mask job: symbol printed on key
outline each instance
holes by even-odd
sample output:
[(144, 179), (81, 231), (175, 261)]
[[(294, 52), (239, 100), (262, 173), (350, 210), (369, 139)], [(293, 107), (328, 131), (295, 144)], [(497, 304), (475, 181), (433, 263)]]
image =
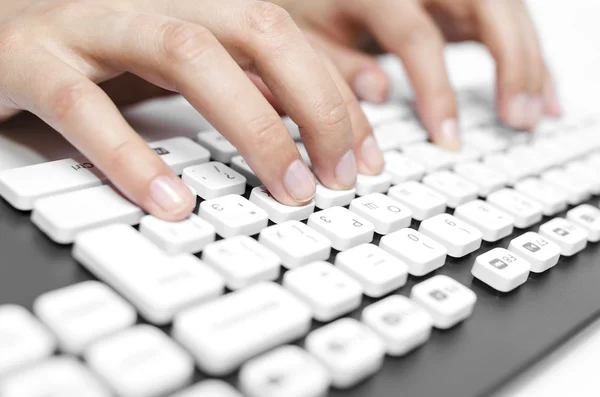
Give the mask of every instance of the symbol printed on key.
[(429, 295), (433, 298), (438, 301), (442, 301), (448, 298), (448, 295), (443, 292), (440, 290), (434, 290), (429, 293)]
[(581, 214), (581, 219), (587, 222), (592, 223), (596, 221), (596, 218), (594, 216), (587, 214), (583, 214), (582, 216)]
[(152, 149), (160, 156), (170, 154), (170, 153), (167, 149), (160, 147)]
[(529, 242), (523, 244), (523, 248), (524, 248), (532, 252), (536, 252), (540, 250), (540, 247), (533, 243)]
[(329, 350), (335, 353), (340, 353), (344, 351), (345, 349), (345, 345), (341, 343), (336, 341), (332, 341), (328, 346)]
[(558, 235), (563, 237), (569, 235), (570, 233), (564, 229), (562, 228), (556, 228), (552, 230), (554, 231), (553, 232)]
[(498, 269), (503, 269), (507, 267), (507, 264), (501, 260), (499, 259), (495, 259), (491, 261), (490, 260), (489, 264)]
[(399, 324), (402, 320), (402, 316), (397, 313), (387, 313), (383, 315), (382, 320), (384, 323), (390, 326), (395, 326)]

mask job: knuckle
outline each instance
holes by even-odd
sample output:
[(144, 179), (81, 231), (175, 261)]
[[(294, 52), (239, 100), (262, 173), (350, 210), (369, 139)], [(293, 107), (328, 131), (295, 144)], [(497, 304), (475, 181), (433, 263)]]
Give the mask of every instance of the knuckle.
[(208, 51), (215, 46), (216, 40), (210, 31), (204, 27), (181, 23), (169, 23), (162, 28), (162, 43), (167, 62), (179, 64), (186, 64), (195, 62), (200, 58)]
[(49, 106), (54, 118), (59, 122), (68, 119), (78, 108), (82, 102), (87, 96), (89, 92), (88, 83), (85, 81), (71, 81), (64, 83), (58, 84), (55, 88), (50, 91), (49, 98)]
[(341, 99), (338, 101), (334, 101), (326, 102), (317, 108), (317, 113), (318, 121), (321, 127), (329, 131), (339, 128), (348, 127), (347, 130), (350, 130), (350, 119), (346, 103)]
[(246, 11), (249, 26), (253, 31), (262, 35), (277, 36), (284, 34), (288, 32), (297, 30), (296, 26), (288, 12), (284, 9), (272, 3), (261, 1), (251, 2)]
[(272, 140), (274, 135), (282, 130), (282, 122), (279, 116), (275, 114), (259, 115), (251, 120), (247, 125), (248, 130), (252, 138), (254, 143), (258, 145), (267, 144)]

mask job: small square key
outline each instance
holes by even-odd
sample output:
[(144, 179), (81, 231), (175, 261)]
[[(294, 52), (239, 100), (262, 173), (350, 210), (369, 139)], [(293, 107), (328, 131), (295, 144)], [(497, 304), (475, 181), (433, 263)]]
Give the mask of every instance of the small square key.
[(406, 283), (408, 267), (402, 261), (375, 245), (371, 244), (364, 244), (345, 251), (341, 252), (336, 256), (335, 265), (358, 281), (362, 285), (365, 295), (375, 298), (383, 296), (401, 287)]
[(168, 222), (150, 215), (145, 216), (140, 222), (140, 233), (162, 249), (170, 254), (191, 253), (196, 253), (201, 251), (205, 245), (215, 240), (215, 228), (208, 222), (192, 213), (187, 219), (177, 222)]
[(548, 239), (535, 232), (527, 232), (511, 241), (508, 249), (528, 261), (531, 266), (531, 272), (538, 273), (544, 272), (558, 263), (561, 251), (560, 247)]
[(258, 177), (250, 167), (247, 163), (243, 157), (238, 155), (239, 156), (234, 156), (231, 160), (231, 168), (241, 174), (246, 178), (247, 182), (250, 186), (255, 187), (263, 185), (263, 184)]
[(515, 221), (515, 227), (520, 228), (526, 228), (542, 220), (542, 206), (536, 201), (512, 189), (505, 188), (490, 194), (487, 198), (487, 202), (508, 213), (514, 217)]
[(387, 354), (391, 356), (401, 356), (406, 354), (417, 347), (425, 343), (429, 338), (432, 330), (433, 320), (427, 311), (406, 297), (399, 295), (393, 295), (366, 307), (362, 313), (362, 321), (382, 339), (386, 346)]
[(389, 174), (392, 178), (392, 183), (397, 184), (411, 180), (420, 180), (425, 173), (425, 169), (423, 166), (400, 153), (395, 151), (389, 151), (384, 153), (385, 167), (385, 172)]
[(567, 213), (567, 219), (568, 219), (585, 228), (589, 232), (588, 237), (588, 241), (592, 242), (596, 242), (600, 241), (600, 209), (588, 204), (584, 204), (572, 209)]
[(477, 297), (473, 291), (448, 276), (442, 275), (437, 275), (422, 282), (414, 286), (411, 291), (410, 298), (422, 306), (432, 316), (434, 327), (441, 329), (448, 329), (469, 317), (472, 313)]
[(514, 226), (514, 218), (507, 213), (498, 209), (482, 200), (474, 200), (456, 208), (454, 212), (454, 216), (465, 221), (478, 229), (482, 234), (484, 241), (494, 242), (511, 234)]
[(421, 221), (438, 214), (443, 213), (446, 207), (446, 198), (432, 189), (416, 181), (409, 181), (392, 187), (387, 194), (392, 198), (398, 201), (412, 210), (414, 219)]
[(350, 206), (350, 210), (373, 223), (376, 232), (383, 235), (388, 234), (406, 227), (410, 226), (412, 218), (412, 210), (388, 196), (381, 193), (374, 193), (352, 200)]
[(448, 207), (455, 208), (460, 205), (468, 202), (477, 198), (478, 192), (478, 187), (474, 184), (463, 178), (447, 170), (443, 170), (426, 175), (423, 180), (423, 184), (435, 190), (446, 198)]
[(424, 221), (420, 224), (419, 231), (424, 234), (436, 240), (446, 247), (449, 256), (459, 258), (464, 256), (476, 250), (481, 246), (482, 238), (482, 234), (480, 231), (469, 224), (449, 214), (444, 213), (435, 216)]
[(574, 223), (563, 218), (555, 218), (539, 226), (539, 232), (540, 234), (557, 244), (561, 249), (561, 255), (566, 256), (571, 256), (583, 250), (587, 245), (589, 232), (582, 227)]
[(527, 281), (531, 266), (526, 260), (503, 248), (495, 248), (477, 257), (471, 272), (474, 277), (500, 292), (510, 292)]
[(371, 242), (374, 234), (374, 225), (360, 216), (342, 207), (333, 207), (326, 210), (314, 213), (309, 217), (308, 226), (327, 237), (332, 243), (332, 247), (340, 251), (365, 243)]
[(183, 171), (182, 180), (196, 191), (197, 195), (206, 200), (224, 196), (231, 194), (244, 194), (246, 186), (246, 178), (238, 172), (219, 162), (211, 162), (185, 168)]
[(291, 220), (296, 220), (298, 221), (306, 219), (314, 212), (315, 206), (315, 201), (311, 200), (308, 204), (301, 206), (289, 206), (281, 203), (276, 200), (267, 189), (264, 185), (253, 189), (250, 196), (250, 201), (266, 211), (270, 219), (275, 223), (280, 223)]
[(515, 184), (514, 189), (519, 192), (535, 200), (542, 205), (542, 211), (544, 215), (551, 216), (566, 209), (567, 205), (568, 197), (565, 191), (557, 186), (546, 181), (536, 178), (527, 178)]
[(439, 268), (444, 265), (447, 253), (447, 249), (441, 244), (427, 236), (411, 228), (405, 228), (381, 238), (379, 246), (407, 264), (409, 274), (419, 277), (427, 274)]
[(211, 130), (198, 133), (196, 139), (201, 145), (208, 149), (213, 159), (223, 163), (229, 163), (233, 157), (239, 154), (236, 148), (228, 140), (215, 130)]
[(491, 168), (487, 167), (480, 162), (469, 162), (467, 163), (462, 163), (455, 165), (454, 170), (456, 174), (470, 181), (478, 186), (478, 192), (479, 196), (485, 197), (491, 193), (502, 188), (509, 183), (505, 175)]
[(250, 236), (258, 233), (268, 225), (268, 214), (262, 209), (240, 195), (233, 194), (215, 199), (203, 201), (200, 205), (199, 215), (213, 225), (217, 233), (225, 238), (232, 237), (238, 235), (246, 235)]
[(285, 273), (282, 285), (307, 304), (311, 309), (315, 319), (322, 322), (328, 322), (345, 314), (360, 306), (363, 290), (359, 283), (345, 273), (326, 262), (313, 262), (313, 263), (291, 270)]
[(326, 187), (317, 181), (316, 187), (316, 191), (314, 199), (317, 207), (323, 209), (327, 209), (336, 206), (346, 206), (355, 198), (356, 194), (356, 189), (354, 188), (346, 190), (333, 190)]
[(384, 172), (377, 175), (366, 175), (358, 174), (356, 181), (356, 194), (359, 196), (364, 196), (373, 193), (385, 193), (391, 187), (392, 179), (390, 175)]

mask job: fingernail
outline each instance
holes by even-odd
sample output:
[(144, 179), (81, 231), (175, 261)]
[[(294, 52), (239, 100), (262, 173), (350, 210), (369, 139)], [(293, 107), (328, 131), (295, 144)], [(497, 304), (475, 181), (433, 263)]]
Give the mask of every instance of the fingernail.
[(448, 119), (441, 123), (440, 131), (435, 143), (444, 148), (449, 150), (456, 151), (460, 149), (460, 139), (458, 127), (458, 123), (456, 119)]
[(373, 136), (370, 135), (366, 138), (363, 141), (360, 154), (362, 162), (373, 172), (379, 172), (383, 169), (384, 161), (383, 154)]
[(544, 103), (542, 97), (530, 97), (529, 101), (528, 110), (529, 115), (527, 127), (532, 127), (536, 126), (542, 118), (543, 110)]
[(382, 81), (379, 74), (371, 70), (367, 70), (358, 74), (354, 82), (354, 90), (358, 97), (369, 102), (378, 103), (384, 102), (387, 98), (387, 90)]
[(150, 192), (152, 200), (160, 207), (167, 212), (172, 213), (176, 213), (182, 210), (186, 205), (186, 198), (190, 193), (189, 189), (178, 177), (159, 176), (150, 184)]
[(530, 96), (526, 94), (522, 93), (514, 96), (511, 101), (509, 105), (508, 114), (508, 118), (507, 122), (511, 127), (519, 129), (526, 128), (530, 119), (529, 113), (530, 101)]
[(316, 183), (314, 177), (306, 165), (300, 160), (295, 160), (288, 168), (284, 178), (284, 186), (287, 192), (298, 202), (306, 202), (311, 200), (314, 196), (316, 188)]
[(357, 173), (357, 166), (355, 157), (353, 151), (349, 150), (340, 160), (337, 165), (335, 171), (335, 175), (338, 183), (343, 187), (349, 188), (353, 187), (356, 181)]

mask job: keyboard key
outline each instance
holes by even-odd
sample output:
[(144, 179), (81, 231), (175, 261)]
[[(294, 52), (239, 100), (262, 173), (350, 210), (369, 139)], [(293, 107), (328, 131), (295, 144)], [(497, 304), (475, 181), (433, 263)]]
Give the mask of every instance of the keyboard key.
[(213, 298), (222, 294), (224, 283), (220, 276), (194, 256), (190, 254), (171, 256), (160, 249), (131, 227), (118, 224), (92, 230), (77, 236), (73, 250), (73, 257), (92, 273), (115, 289), (133, 304), (148, 321), (161, 325), (170, 322), (174, 314), (184, 308)]
[(507, 213), (498, 209), (482, 200), (474, 200), (456, 208), (454, 212), (454, 216), (472, 225), (482, 233), (482, 237), (484, 241), (493, 242), (497, 241), (511, 234), (513, 229), (515, 219)]
[(392, 179), (390, 175), (384, 172), (377, 175), (366, 175), (358, 174), (356, 181), (356, 195), (360, 196), (364, 196), (373, 193), (385, 193), (391, 187)]
[(296, 142), (296, 146), (299, 153), (304, 162), (308, 167), (312, 167), (310, 156), (303, 142)]
[(503, 248), (495, 248), (475, 258), (475, 263), (471, 271), (472, 275), (479, 280), (500, 292), (508, 292), (513, 290), (527, 281), (531, 266), (526, 260)]
[(588, 204), (584, 204), (576, 207), (567, 212), (567, 219), (585, 228), (588, 232), (588, 241), (592, 242), (596, 242), (600, 241), (600, 209)]
[(429, 174), (423, 179), (423, 184), (433, 189), (444, 196), (446, 198), (448, 207), (454, 208), (477, 198), (478, 192), (478, 187), (472, 183), (457, 175), (447, 170), (443, 170)]
[(407, 110), (402, 107), (392, 103), (376, 104), (364, 101), (360, 103), (362, 109), (370, 124), (373, 126), (392, 123), (403, 118)]
[(422, 222), (419, 228), (419, 232), (428, 236), (439, 242), (446, 247), (449, 256), (459, 258), (469, 254), (477, 249), (481, 246), (482, 238), (482, 233), (471, 225), (449, 214), (444, 213), (428, 219)]
[(362, 313), (362, 321), (384, 341), (387, 354), (391, 356), (402, 356), (419, 346), (423, 344), (429, 339), (432, 329), (433, 321), (429, 313), (406, 297), (399, 295), (393, 295), (366, 307)]
[(503, 174), (478, 162), (457, 163), (454, 167), (454, 172), (458, 175), (470, 181), (478, 186), (478, 195), (484, 197), (495, 191), (500, 189), (508, 184), (508, 178)]
[(172, 332), (175, 338), (193, 354), (197, 363), (202, 370), (212, 375), (224, 375), (230, 373), (248, 359), (278, 346), (295, 340), (303, 336), (309, 331), (311, 324), (311, 312), (307, 306), (277, 284), (264, 282), (224, 296), (215, 301), (186, 311), (178, 315), (175, 319)]
[(396, 231), (409, 226), (412, 219), (412, 210), (389, 197), (381, 193), (373, 193), (353, 200), (350, 205), (350, 211), (361, 216), (373, 224), (376, 232), (383, 235)]
[(463, 141), (464, 145), (468, 147), (472, 147), (484, 154), (491, 154), (505, 150), (509, 144), (506, 139), (498, 134), (492, 133), (488, 131), (470, 131), (464, 134)]
[[(28, 365), (49, 356), (54, 352), (56, 345), (55, 339), (32, 314), (20, 306), (10, 304), (8, 305), (0, 305), (0, 377), (11, 371)], [(2, 392), (1, 396), (6, 396)]]
[(213, 199), (204, 201), (200, 204), (199, 215), (213, 225), (217, 233), (224, 238), (232, 237), (238, 235), (246, 235), (250, 236), (258, 233), (268, 225), (268, 214), (262, 209), (242, 196), (233, 194)]
[(414, 219), (421, 221), (444, 212), (446, 207), (446, 201), (445, 197), (428, 187), (416, 181), (409, 181), (392, 187), (387, 194), (393, 199), (398, 201), (412, 210)]
[(557, 244), (561, 250), (561, 255), (566, 256), (571, 256), (581, 251), (587, 246), (588, 236), (589, 234), (587, 230), (571, 221), (561, 218), (555, 218), (539, 226), (539, 232), (540, 234)]
[(177, 175), (181, 175), (184, 169), (191, 166), (208, 162), (210, 158), (210, 154), (208, 150), (190, 139), (185, 137), (176, 137), (149, 143), (149, 145), (160, 157)]
[(332, 377), (333, 386), (340, 389), (348, 389), (377, 372), (382, 366), (385, 353), (385, 347), (380, 339), (366, 326), (351, 318), (344, 318), (320, 328), (310, 333), (305, 340), (306, 349), (327, 367)]
[(371, 242), (374, 234), (374, 225), (356, 214), (343, 207), (333, 207), (325, 210), (313, 213), (308, 220), (308, 226), (327, 237), (331, 242), (333, 248), (341, 251), (365, 243)]
[(425, 142), (407, 146), (403, 148), (403, 152), (406, 156), (420, 164), (429, 172), (432, 172), (450, 168), (455, 163), (455, 159), (450, 152), (428, 142)]
[(215, 229), (211, 224), (192, 213), (187, 219), (177, 222), (168, 222), (150, 215), (143, 217), (140, 222), (140, 233), (166, 252), (174, 255), (184, 253), (195, 253), (199, 252), (209, 243), (215, 241)]
[(541, 273), (556, 265), (559, 259), (561, 251), (559, 246), (535, 232), (527, 232), (511, 241), (508, 249), (528, 261), (531, 266), (531, 272), (537, 273)]
[(575, 179), (581, 180), (589, 185), (592, 193), (596, 195), (600, 193), (600, 178), (594, 168), (590, 167), (587, 163), (581, 160), (568, 163), (565, 167), (565, 171), (569, 174), (573, 175)]
[(105, 285), (96, 281), (87, 281), (42, 294), (34, 301), (34, 312), (57, 337), (61, 350), (73, 354), (79, 354), (93, 341), (131, 326), (137, 321), (137, 314), (131, 305)]
[(86, 361), (95, 372), (122, 397), (157, 397), (175, 391), (188, 383), (191, 379), (194, 371), (192, 358), (185, 351), (158, 329), (147, 325), (139, 325), (97, 342), (87, 349), (84, 356)]
[(267, 212), (269, 218), (275, 223), (280, 223), (292, 220), (296, 220), (298, 221), (306, 219), (314, 212), (315, 206), (315, 201), (311, 200), (308, 204), (301, 206), (291, 206), (285, 205), (277, 201), (270, 193), (265, 186), (253, 188), (250, 197), (250, 201)]
[(301, 136), (300, 132), (299, 127), (289, 116), (284, 116), (283, 118), (282, 116), (282, 121), (290, 133), (290, 134), (295, 141), (301, 140)]
[(218, 132), (214, 130), (197, 133), (196, 140), (210, 152), (212, 158), (217, 161), (224, 163), (229, 163), (233, 157), (239, 154), (236, 148), (224, 137)]
[(322, 209), (326, 209), (337, 206), (345, 206), (349, 204), (355, 197), (356, 193), (356, 189), (354, 188), (347, 190), (333, 190), (325, 187), (319, 182), (317, 181), (315, 198), (314, 199), (317, 207)]
[(313, 262), (321, 260), (326, 260), (330, 257), (331, 247), (331, 243), (329, 239), (301, 222), (297, 221), (288, 221), (262, 230), (259, 236), (259, 241), (274, 252), (281, 258), (283, 266), (290, 269)]
[(84, 231), (105, 225), (118, 223), (132, 225), (138, 224), (144, 213), (141, 209), (127, 200), (111, 186), (101, 186), (44, 198), (36, 201), (31, 217), (32, 222), (53, 240), (60, 244), (71, 244), (77, 235)]
[(330, 376), (326, 368), (308, 353), (296, 346), (283, 346), (251, 360), (242, 366), (239, 376), (240, 387), (246, 396), (251, 397), (279, 396), (284, 397), (319, 397), (327, 394), (331, 381)]
[(568, 173), (564, 170), (555, 168), (541, 174), (541, 178), (546, 181), (555, 185), (567, 193), (568, 201), (570, 205), (576, 205), (590, 198), (592, 189), (590, 185)]
[(365, 295), (375, 298), (381, 297), (401, 287), (406, 283), (408, 268), (402, 261), (375, 245), (371, 244), (364, 244), (345, 251), (341, 252), (336, 256), (335, 265), (360, 283), (363, 289)]
[(566, 209), (567, 206), (568, 196), (564, 190), (553, 184), (537, 178), (527, 178), (515, 184), (514, 189), (524, 195), (533, 199), (542, 205), (542, 211), (544, 215), (551, 216)]
[(297, 296), (311, 308), (313, 317), (317, 320), (323, 322), (328, 322), (345, 314), (355, 309), (360, 305), (363, 291), (361, 286), (357, 281), (327, 262), (314, 262), (307, 265), (286, 272), (283, 279), (283, 286)]
[(202, 260), (216, 270), (226, 281), (227, 287), (232, 290), (236, 290), (263, 281), (271, 281), (279, 278), (280, 268), (280, 259), (276, 254), (252, 238), (247, 236), (238, 236), (221, 240), (206, 246), (202, 254)]
[(406, 146), (427, 141), (427, 134), (418, 121), (398, 120), (374, 126), (373, 130), (373, 134), (379, 146), (382, 151), (392, 150), (402, 148)]
[(229, 167), (219, 162), (210, 162), (207, 163), (185, 168), (182, 176), (182, 180), (196, 191), (197, 195), (206, 200), (224, 196), (231, 194), (244, 194), (246, 186), (246, 178), (242, 175)]
[(515, 221), (514, 224), (516, 228), (526, 228), (542, 220), (542, 206), (536, 201), (512, 189), (505, 188), (490, 194), (487, 198), (487, 202), (512, 215)]
[(205, 380), (200, 382), (195, 385), (188, 388), (175, 394), (171, 395), (171, 397), (244, 397), (236, 390), (231, 386), (223, 381), (219, 380), (214, 380)]
[(469, 317), (473, 310), (477, 297), (473, 291), (449, 277), (444, 275), (437, 275), (422, 282), (414, 286), (411, 291), (410, 298), (422, 306), (431, 316), (435, 327), (441, 329), (448, 329)]
[(244, 157), (237, 155), (239, 156), (234, 156), (231, 160), (231, 168), (239, 173), (245, 177), (247, 182), (250, 186), (255, 187), (263, 185), (263, 184), (258, 177), (243, 158)]
[(385, 172), (389, 174), (392, 178), (392, 183), (397, 184), (411, 180), (420, 180), (426, 172), (425, 168), (421, 165), (413, 160), (398, 152), (392, 151), (384, 152), (385, 168)]
[(405, 228), (381, 238), (379, 246), (404, 262), (408, 267), (408, 273), (418, 277), (423, 276), (439, 268), (444, 265), (447, 253), (447, 249), (441, 244), (427, 236), (413, 229)]

